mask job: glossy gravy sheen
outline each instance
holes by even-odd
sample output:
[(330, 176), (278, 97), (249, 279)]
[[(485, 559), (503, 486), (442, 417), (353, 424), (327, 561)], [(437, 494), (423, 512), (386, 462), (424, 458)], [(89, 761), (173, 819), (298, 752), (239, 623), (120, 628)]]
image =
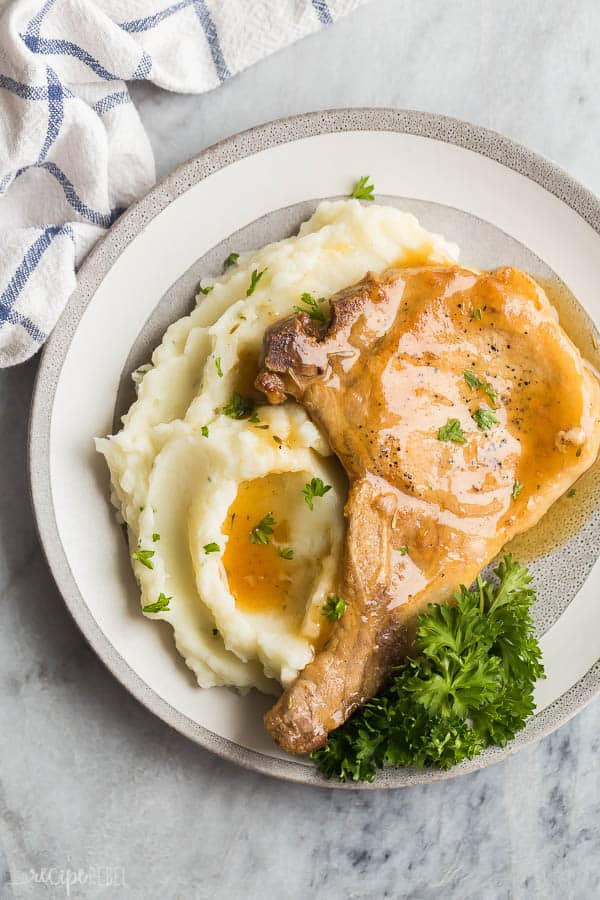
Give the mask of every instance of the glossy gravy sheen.
[[(589, 470), (583, 474), (574, 487), (575, 494), (565, 495), (556, 502), (533, 528), (515, 538), (507, 544), (506, 549), (522, 562), (527, 562), (548, 554), (561, 546), (578, 533), (600, 503), (600, 456)], [(593, 322), (573, 295), (561, 281), (536, 278), (558, 313), (560, 324), (584, 357), (600, 372), (600, 335)]]

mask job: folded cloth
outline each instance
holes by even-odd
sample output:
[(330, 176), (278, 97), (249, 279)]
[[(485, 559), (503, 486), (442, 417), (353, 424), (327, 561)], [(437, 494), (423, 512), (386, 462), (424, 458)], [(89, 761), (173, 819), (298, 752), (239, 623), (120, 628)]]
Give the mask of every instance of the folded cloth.
[(366, 0), (184, 0), (166, 5), (153, 0), (0, 0), (0, 366), (9, 366), (29, 358), (41, 346), (52, 329), (76, 283), (76, 269), (91, 247), (127, 206), (145, 193), (155, 181), (154, 160), (150, 144), (124, 82), (145, 79), (171, 91), (200, 93), (213, 88), (261, 58), (340, 17)]

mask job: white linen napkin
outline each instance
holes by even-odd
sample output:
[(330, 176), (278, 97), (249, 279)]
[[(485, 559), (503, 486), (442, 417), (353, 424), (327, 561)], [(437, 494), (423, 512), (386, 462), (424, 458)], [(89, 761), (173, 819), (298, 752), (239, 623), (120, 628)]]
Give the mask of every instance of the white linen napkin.
[(124, 82), (143, 78), (171, 91), (197, 93), (209, 90), (261, 58), (339, 18), (366, 0), (180, 0), (171, 4), (151, 0), (0, 0), (0, 368), (26, 360), (41, 346), (52, 329), (76, 283), (76, 269), (91, 247), (127, 206), (144, 194), (156, 180), (151, 147)]

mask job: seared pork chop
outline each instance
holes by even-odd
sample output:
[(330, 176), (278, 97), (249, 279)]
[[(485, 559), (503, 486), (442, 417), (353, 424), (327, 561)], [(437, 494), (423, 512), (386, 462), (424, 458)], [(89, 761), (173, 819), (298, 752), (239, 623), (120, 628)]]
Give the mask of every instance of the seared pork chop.
[(328, 733), (381, 688), (391, 669), (410, 649), (416, 615), (430, 603), (446, 601), (462, 582), (467, 585), (515, 534), (531, 527), (595, 460), (600, 442), (600, 388), (592, 370), (559, 325), (557, 315), (541, 288), (527, 275), (511, 267), (480, 274), (455, 266), (390, 270), (381, 277), (373, 274), (331, 299), (331, 322), (322, 325), (303, 313), (275, 325), (266, 336), (264, 366), (256, 384), (273, 404), (291, 397), (301, 402), (326, 435), (349, 476), (350, 492), (346, 508), (347, 530), (340, 592), (349, 606), (328, 641), (266, 716), (266, 726), (277, 743), (288, 752), (306, 752), (324, 745)]

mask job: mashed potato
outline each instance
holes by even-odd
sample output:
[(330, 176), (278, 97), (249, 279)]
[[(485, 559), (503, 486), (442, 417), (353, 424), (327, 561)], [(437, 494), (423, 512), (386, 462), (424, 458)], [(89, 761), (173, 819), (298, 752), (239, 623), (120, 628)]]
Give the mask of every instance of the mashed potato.
[[(294, 679), (326, 637), (328, 624), (321, 612), (327, 597), (336, 593), (342, 546), (346, 480), (326, 441), (297, 403), (274, 407), (247, 403), (258, 367), (265, 330), (277, 320), (292, 313), (305, 292), (322, 299), (359, 280), (369, 270), (379, 272), (393, 265), (455, 261), (458, 248), (421, 228), (415, 218), (396, 209), (348, 201), (322, 203), (296, 236), (244, 255), (220, 277), (205, 281), (193, 312), (170, 326), (138, 386), (138, 395), (117, 435), (97, 441), (97, 448), (105, 457), (112, 477), (112, 499), (127, 525), (134, 568), (141, 590), (141, 604), (147, 616), (167, 620), (173, 628), (176, 646), (202, 687), (228, 685), (274, 692)], [(305, 487), (315, 478), (329, 488), (308, 506)]]

